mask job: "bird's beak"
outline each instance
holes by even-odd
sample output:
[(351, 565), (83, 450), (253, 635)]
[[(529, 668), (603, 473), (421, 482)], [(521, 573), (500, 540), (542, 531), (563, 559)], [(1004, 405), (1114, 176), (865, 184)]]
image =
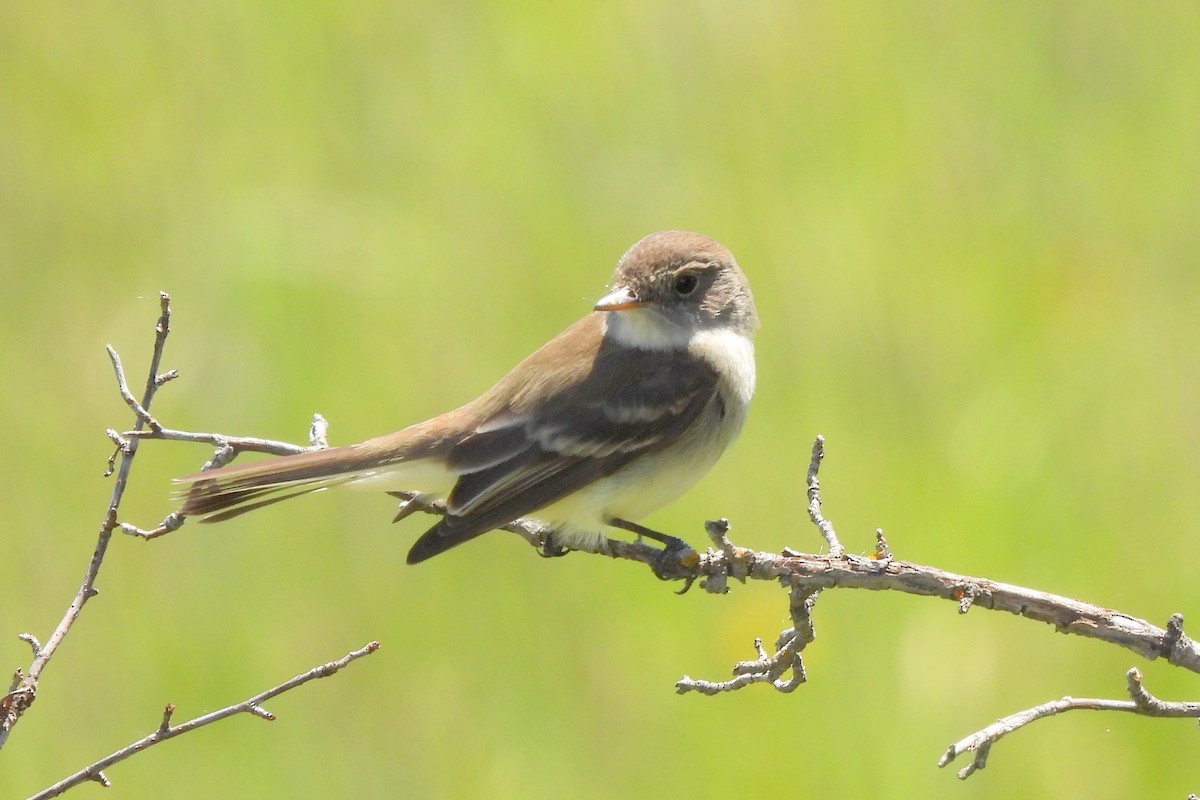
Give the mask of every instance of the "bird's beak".
[(617, 287), (601, 298), (594, 306), (594, 310), (608, 312), (639, 308), (645, 306), (647, 302), (640, 300), (628, 287)]

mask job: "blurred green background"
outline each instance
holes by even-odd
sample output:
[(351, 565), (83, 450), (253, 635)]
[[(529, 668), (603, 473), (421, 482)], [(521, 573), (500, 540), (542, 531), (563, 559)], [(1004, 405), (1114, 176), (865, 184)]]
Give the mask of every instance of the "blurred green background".
[[(1200, 511), (1200, 11), (1194, 3), (303, 3), (218, 3), (7, 3), (0, 11), (0, 352), (5, 571), (0, 583), (0, 663), (9, 671), (30, 661), (19, 631), (48, 635), (79, 584), (108, 498), (106, 426), (130, 426), (102, 346), (112, 342), (140, 384), (162, 288), (172, 293), (176, 319), (165, 362), (184, 376), (161, 392), (154, 412), (169, 426), (302, 440), (314, 410), (330, 418), (334, 444), (391, 430), (466, 401), (590, 307), (626, 246), (653, 229), (695, 228), (729, 245), (752, 280), (761, 313), (758, 398), (740, 442), (693, 492), (647, 521), (702, 543), (702, 520), (727, 515), (744, 546), (819, 549), (803, 513), (803, 473), (812, 436), (826, 434), (825, 507), (851, 551), (870, 552), (874, 527), (884, 526), (898, 557), (1079, 597), (1162, 623), (1175, 610), (1198, 620), (1195, 559)], [(831, 591), (819, 601), (806, 685), (789, 697), (761, 687), (712, 699), (673, 693), (681, 674), (718, 679), (786, 624), (786, 598), (775, 585), (736, 586), (729, 596), (675, 595), (642, 569), (587, 556), (545, 561), (510, 536), (497, 533), (416, 569), (403, 556), (428, 519), (391, 526), (388, 497), (332, 492), (148, 543), (115, 538), (94, 601), (45, 674), (40, 698), (0, 756), (0, 796), (25, 796), (151, 730), (168, 700), (181, 720), (237, 700), (376, 638), (384, 649), (342, 674), (271, 702), (277, 723), (237, 717), (113, 767), (111, 797), (964, 797), (1181, 797), (1200, 788), (1195, 723), (1080, 714), (1045, 721), (1001, 743), (985, 771), (963, 783), (933, 765), (949, 743), (1004, 714), (1063, 695), (1121, 697), (1127, 667), (1140, 665), (1161, 697), (1196, 699), (1195, 676), (1026, 621), (902, 595)], [(170, 477), (192, 471), (209, 455), (201, 446), (151, 443), (138, 457), (122, 517), (150, 527), (172, 508)]]

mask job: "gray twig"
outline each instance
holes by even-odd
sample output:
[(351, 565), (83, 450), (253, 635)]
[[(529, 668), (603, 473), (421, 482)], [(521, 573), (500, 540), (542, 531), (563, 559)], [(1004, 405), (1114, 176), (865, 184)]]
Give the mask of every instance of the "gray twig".
[[(107, 510), (101, 523), (97, 541), (80, 587), (57, 626), (43, 646), (38, 647), (28, 670), (21, 679), (0, 702), (0, 749), (5, 744), (12, 729), (35, 699), (41, 674), (74, 624), (88, 600), (96, 595), (95, 583), (114, 529), (118, 526), (117, 514), (128, 480), (138, 443), (135, 437), (114, 437), (117, 451), (110, 461), (109, 475), (119, 456), (120, 462)], [(118, 353), (110, 346), (106, 347), (114, 370), (121, 395), (135, 412), (134, 433), (159, 427), (148, 410), (161, 381), (160, 368), (163, 352), (170, 327), (170, 299), (167, 293), (160, 292), (160, 315), (156, 323), (154, 345), (143, 395), (140, 401), (132, 396)]]
[(220, 448), (232, 448), (234, 452), (259, 452), (278, 456), (293, 455), (305, 452), (311, 448), (285, 442), (254, 437), (237, 437), (214, 433), (194, 432), (171, 429), (160, 425), (156, 429), (127, 431), (118, 435), (131, 440), (154, 439), (178, 441), (205, 444)]
[(844, 551), (831, 522), (824, 517), (821, 510), (822, 503), (818, 475), (821, 463), (824, 457), (824, 439), (823, 435), (817, 435), (812, 447), (810, 463), (807, 473), (807, 495), (809, 500), (808, 507), (809, 517), (828, 544), (830, 556), (840, 556)]
[(109, 781), (102, 771), (115, 764), (164, 741), (240, 713), (247, 713), (270, 721), (276, 717), (261, 706), (264, 702), (315, 679), (331, 676), (355, 660), (379, 650), (379, 642), (372, 641), (334, 661), (319, 665), (286, 681), (243, 701), (197, 717), (175, 726), (171, 726), (171, 718), (175, 710), (173, 705), (167, 703), (159, 726), (150, 734), (121, 748), (32, 796), (29, 800), (44, 800), (58, 796), (72, 787), (95, 780), (108, 787)]
[(118, 525), (124, 533), (146, 539), (153, 539), (176, 530), (184, 524), (186, 517), (172, 511), (153, 529), (145, 530), (129, 523), (122, 522)]
[(1035, 721), (1072, 710), (1115, 711), (1154, 717), (1200, 718), (1200, 703), (1165, 701), (1155, 697), (1145, 689), (1140, 671), (1134, 667), (1126, 673), (1127, 691), (1132, 699), (1127, 701), (1103, 699), (1065, 697), (1029, 708), (1009, 715), (951, 745), (938, 761), (938, 767), (945, 767), (963, 753), (974, 752), (975, 756), (971, 763), (959, 771), (956, 776), (963, 780), (985, 767), (992, 746), (1005, 736)]
[[(736, 663), (732, 670), (734, 677), (726, 681), (715, 682), (684, 676), (675, 683), (677, 693), (684, 694), (693, 691), (708, 695), (712, 695), (736, 690), (755, 683), (769, 683), (780, 693), (791, 693), (808, 679), (802, 660), (802, 651), (815, 637), (811, 615), (819, 590), (794, 589), (791, 593), (791, 607), (793, 626), (783, 631), (776, 640), (774, 654), (768, 654), (763, 647), (761, 638), (754, 639), (754, 647), (758, 655), (758, 659)], [(790, 678), (782, 677), (790, 671)]]
[(309, 432), (309, 439), (310, 449), (324, 449), (329, 447), (327, 437), (329, 423), (320, 413), (314, 413)]
[[(153, 530), (144, 530), (118, 520), (118, 512), (141, 438), (179, 438), (189, 441), (205, 441), (218, 447), (212, 462), (230, 458), (239, 450), (257, 449), (278, 454), (289, 454), (307, 449), (265, 440), (189, 434), (164, 428), (148, 412), (158, 388), (178, 376), (175, 370), (159, 372), (166, 340), (170, 330), (170, 297), (160, 292), (160, 314), (156, 327), (154, 346), (143, 396), (140, 401), (131, 392), (120, 357), (114, 348), (107, 346), (121, 396), (135, 413), (134, 429), (126, 432), (106, 431), (116, 448), (109, 460), (106, 475), (116, 474), (113, 490), (92, 557), (79, 590), (51, 636), (44, 645), (33, 634), (23, 633), (19, 637), (30, 645), (34, 658), (28, 671), (16, 670), (7, 693), (0, 697), (0, 748), (5, 743), (10, 732), (36, 698), (41, 674), (79, 616), (87, 601), (98, 594), (95, 584), (112, 535), (115, 529), (150, 539), (181, 527), (184, 518), (172, 512)], [(261, 703), (313, 679), (330, 676), (354, 660), (377, 650), (380, 644), (372, 642), (338, 660), (326, 663), (238, 704), (201, 716), (177, 726), (170, 725), (174, 706), (167, 705), (157, 731), (91, 765), (38, 794), (34, 798), (49, 798), (88, 780), (109, 786), (104, 769), (153, 745), (242, 711), (266, 719), (274, 719)], [(310, 436), (312, 447), (325, 446), (326, 422), (316, 414)]]

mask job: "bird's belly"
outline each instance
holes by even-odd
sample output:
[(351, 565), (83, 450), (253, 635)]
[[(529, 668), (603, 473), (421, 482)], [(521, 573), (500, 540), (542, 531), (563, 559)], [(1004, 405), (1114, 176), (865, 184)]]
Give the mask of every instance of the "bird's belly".
[(680, 497), (711, 469), (741, 427), (742, 419), (726, 419), (693, 426), (693, 433), (670, 449), (632, 461), (623, 468), (532, 514), (536, 518), (561, 529), (563, 543), (578, 549), (593, 549), (604, 540), (603, 529), (613, 517), (635, 522)]

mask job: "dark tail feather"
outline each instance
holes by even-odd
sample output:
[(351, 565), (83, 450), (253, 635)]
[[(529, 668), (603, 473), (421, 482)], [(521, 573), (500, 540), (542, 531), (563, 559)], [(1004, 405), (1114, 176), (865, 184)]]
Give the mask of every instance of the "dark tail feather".
[(447, 550), (471, 540), (484, 533), (487, 529), (482, 530), (468, 529), (464, 531), (453, 531), (453, 519), (450, 525), (447, 524), (447, 519), (443, 519), (426, 531), (414, 544), (407, 555), (406, 562), (411, 565), (425, 561)]
[(286, 499), (348, 482), (362, 473), (364, 465), (348, 463), (344, 447), (277, 458), (246, 465), (235, 465), (176, 479), (180, 483), (192, 484), (183, 494), (182, 515), (202, 517), (201, 522), (219, 522)]
[[(240, 505), (243, 501), (238, 499), (232, 499), (224, 506), (225, 510), (203, 516), (200, 522), (205, 523), (213, 523), (227, 520), (239, 516), (244, 513), (264, 507), (291, 498), (321, 490), (326, 487), (318, 487), (314, 488), (304, 488), (290, 493), (272, 497), (252, 503)], [(218, 496), (224, 503), (226, 498)], [(277, 491), (281, 491), (285, 487), (280, 487)]]

